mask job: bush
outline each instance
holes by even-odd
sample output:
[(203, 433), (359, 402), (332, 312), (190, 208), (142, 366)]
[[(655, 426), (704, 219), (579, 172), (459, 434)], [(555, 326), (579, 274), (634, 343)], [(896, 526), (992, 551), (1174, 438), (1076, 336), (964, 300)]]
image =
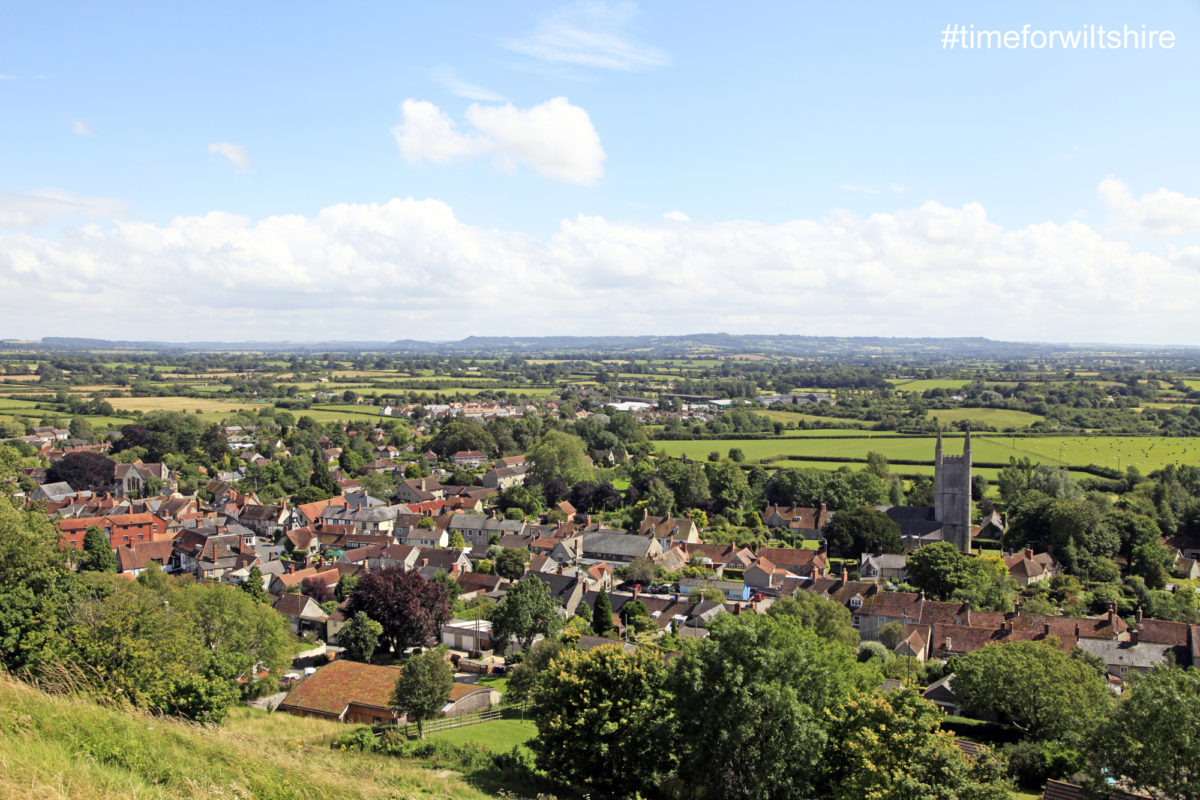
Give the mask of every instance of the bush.
[(367, 727), (360, 727), (335, 739), (332, 745), (334, 749), (361, 752), (373, 752), (379, 749), (380, 745), (379, 740), (372, 729)]
[(873, 641), (867, 641), (861, 643), (858, 648), (857, 657), (859, 662), (866, 662), (874, 660), (882, 664), (887, 661), (892, 654), (883, 644)]
[(1021, 786), (1035, 791), (1045, 786), (1046, 782), (1051, 779), (1065, 779), (1070, 777), (1084, 766), (1083, 757), (1079, 751), (1055, 742), (1022, 741), (1004, 748), (1009, 760), (1009, 772)]

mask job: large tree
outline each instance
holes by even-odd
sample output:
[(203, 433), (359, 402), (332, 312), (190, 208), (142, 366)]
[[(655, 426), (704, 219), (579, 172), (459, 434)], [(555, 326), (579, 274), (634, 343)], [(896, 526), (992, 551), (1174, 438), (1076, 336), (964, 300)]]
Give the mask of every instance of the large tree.
[(111, 547), (108, 535), (99, 526), (91, 525), (85, 531), (81, 552), (78, 562), (78, 569), (82, 572), (117, 572), (119, 567), (117, 556)]
[[(879, 676), (870, 665), (858, 665), (849, 647), (822, 639), (791, 616), (724, 615), (712, 620), (709, 637), (689, 644), (671, 665), (668, 687), (673, 693), (676, 729), (673, 745), (681, 754), (679, 777), (696, 792), (708, 797), (766, 800), (819, 796), (819, 771), (829, 752), (827, 709), (835, 708), (854, 692), (869, 691), (879, 684)], [(720, 721), (713, 718), (713, 709), (720, 709)]]
[(501, 548), (494, 561), (494, 570), (495, 574), (511, 581), (519, 579), (524, 573), (530, 557), (529, 551), (524, 548)]
[(1200, 670), (1183, 668), (1171, 664), (1159, 666), (1147, 673), (1134, 674), (1126, 691), (1090, 746), (1092, 769), (1099, 785), (1104, 786), (1110, 778), (1125, 779), (1134, 788), (1151, 796), (1165, 800), (1200, 800)]
[(550, 669), (544, 670), (533, 692), (533, 716), (539, 732), (530, 745), (536, 755), (538, 766), (561, 780), (607, 797), (627, 796), (652, 790), (671, 768), (675, 747), (659, 745), (671, 740), (669, 728), (669, 699), (664, 687), (666, 671), (660, 656), (646, 651), (626, 652), (616, 645), (599, 647), (586, 652), (567, 650), (556, 656)]
[(69, 453), (47, 470), (46, 482), (66, 482), (77, 491), (89, 491), (102, 494), (111, 490), (115, 481), (115, 462), (102, 454), (88, 451)]
[(806, 627), (811, 629), (824, 639), (840, 642), (852, 648), (857, 648), (860, 638), (858, 631), (853, 627), (850, 612), (843, 604), (809, 592), (800, 592), (793, 596), (780, 598), (773, 603), (768, 610), (768, 614), (775, 617), (788, 616), (794, 617)]
[(954, 744), (954, 736), (940, 729), (942, 713), (912, 688), (885, 693), (859, 694), (846, 699), (832, 712), (833, 724), (830, 733), (833, 745), (823, 768), (821, 797), (833, 800), (911, 800), (1008, 800), (1011, 796), (1003, 762), (986, 746), (970, 757)]
[(1056, 739), (1085, 736), (1102, 716), (1111, 699), (1103, 679), (1085, 660), (1072, 658), (1060, 650), (1057, 639), (1051, 637), (1040, 641), (1019, 641), (988, 645), (959, 659), (952, 688), (965, 710), (975, 714), (993, 714), (1030, 736), (1039, 739)]
[(841, 557), (858, 559), (862, 553), (873, 552), (880, 546), (885, 553), (902, 553), (904, 549), (898, 524), (881, 512), (868, 508), (855, 508), (839, 512), (823, 527), (822, 532), (826, 539), (829, 553)]
[(338, 642), (344, 649), (344, 656), (350, 660), (369, 663), (374, 653), (383, 630), (382, 626), (359, 610), (338, 632)]
[(420, 739), (424, 737), (423, 721), (435, 718), (449, 701), (453, 682), (453, 672), (441, 649), (432, 649), (412, 656), (407, 660), (393, 690), (391, 701), (398, 712), (417, 722)]
[(427, 581), (416, 571), (408, 571), (398, 565), (368, 572), (361, 577), (346, 606), (346, 614), (351, 615), (361, 611), (383, 626), (381, 641), (385, 651), (394, 650), (398, 653), (410, 647), (433, 645), (441, 628), (451, 616), (451, 605), (443, 586), (433, 581)]
[(553, 479), (560, 478), (570, 485), (589, 478), (594, 471), (586, 456), (582, 440), (576, 436), (552, 429), (544, 435), (540, 441), (531, 448), (527, 455), (529, 463), (529, 480), (540, 485), (544, 485)]
[(527, 652), (538, 635), (549, 636), (556, 630), (561, 621), (557, 606), (554, 601), (547, 583), (534, 575), (529, 575), (510, 586), (509, 590), (492, 612), (493, 642), (497, 650), (503, 654), (511, 640), (515, 639), (522, 650)]

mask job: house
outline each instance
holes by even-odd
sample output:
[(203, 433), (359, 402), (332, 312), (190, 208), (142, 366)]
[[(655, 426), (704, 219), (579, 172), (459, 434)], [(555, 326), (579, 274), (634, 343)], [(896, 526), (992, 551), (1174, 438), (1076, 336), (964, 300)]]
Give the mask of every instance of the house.
[(291, 514), (285, 504), (277, 506), (253, 504), (248, 505), (241, 509), (237, 517), (238, 523), (250, 529), (260, 536), (273, 538), (276, 533), (283, 530), (287, 521)]
[(763, 514), (763, 524), (770, 528), (786, 528), (793, 531), (812, 532), (811, 538), (819, 538), (819, 532), (832, 516), (828, 511), (824, 503), (820, 508), (778, 506), (768, 505)]
[(422, 551), (416, 547), (409, 545), (392, 544), (384, 546), (375, 546), (368, 548), (355, 548), (344, 553), (342, 557), (344, 563), (355, 563), (354, 555), (360, 550), (370, 550), (363, 554), (366, 566), (370, 569), (379, 569), (398, 566), (406, 571), (410, 571), (419, 566), (418, 559)]
[[(29, 498), (32, 501), (44, 500), (50, 502), (57, 502), (77, 494), (77, 493), (67, 482), (54, 482), (40, 485), (30, 492)], [(89, 491), (88, 496), (92, 495)]]
[(755, 561), (755, 555), (750, 549), (730, 544), (681, 543), (681, 546), (688, 558), (688, 563), (694, 563), (712, 569), (719, 578), (725, 569), (745, 570)]
[(644, 510), (643, 518), (639, 524), (638, 534), (644, 536), (652, 536), (658, 539), (663, 543), (671, 539), (682, 542), (696, 543), (700, 541), (699, 529), (690, 517), (674, 517), (670, 515), (663, 517), (649, 515), (648, 510)]
[(169, 571), (171, 567), (171, 559), (174, 547), (173, 541), (169, 540), (135, 542), (129, 545), (122, 545), (115, 548), (118, 561), (118, 573), (129, 574), (136, 578), (153, 562), (165, 571)]
[(1061, 571), (1061, 565), (1048, 553), (1035, 554), (1032, 549), (1027, 549), (1022, 552), (1005, 557), (1004, 561), (1009, 571), (1009, 575), (1014, 579), (1019, 586), (1024, 587), (1040, 583), (1047, 582)]
[(784, 579), (798, 577), (785, 568), (777, 566), (765, 557), (760, 557), (744, 572), (744, 579), (746, 586), (759, 591), (776, 589), (783, 585)]
[(547, 584), (555, 601), (564, 611), (567, 617), (574, 615), (584, 595), (586, 588), (586, 582), (582, 577), (538, 572), (540, 573), (527, 573), (525, 579), (531, 575)]
[(706, 589), (714, 588), (720, 590), (728, 601), (748, 602), (752, 594), (752, 587), (742, 582), (708, 579), (686, 578), (679, 582), (680, 592), (687, 593), (694, 591), (701, 592)]
[(300, 587), (305, 579), (314, 579), (322, 581), (330, 588), (334, 587), (338, 582), (340, 575), (336, 567), (330, 566), (328, 567), (313, 567), (284, 573), (275, 577), (271, 580), (269, 590), (271, 594), (282, 595), (288, 593), (288, 589)]
[[(586, 533), (582, 535), (582, 558), (627, 564), (638, 558), (653, 558), (663, 553), (663, 547), (658, 539), (634, 535), (621, 531)], [(561, 563), (565, 563), (564, 559), (559, 559), (557, 552), (551, 555)]]
[(923, 693), (924, 698), (938, 706), (944, 713), (957, 716), (962, 711), (951, 685), (955, 676), (952, 672), (929, 685)]
[(899, 554), (861, 554), (859, 575), (865, 580), (873, 580), (878, 579), (887, 581), (902, 582), (907, 581), (907, 556)]
[(456, 452), (450, 456), (450, 462), (456, 466), (471, 468), (477, 468), (488, 458), (481, 451), (475, 450), (465, 450)]
[(301, 636), (310, 631), (318, 635), (323, 635), (325, 631), (325, 624), (328, 616), (314, 599), (301, 594), (283, 594), (272, 603), (272, 607), (283, 616), (288, 619), (291, 629), (296, 635)]
[(502, 491), (513, 486), (522, 484), (528, 471), (528, 466), (524, 464), (501, 467), (487, 471), (481, 478), (482, 487), (498, 489)]
[(110, 547), (115, 548), (140, 542), (158, 541), (168, 538), (165, 520), (151, 512), (134, 514), (119, 514), (103, 516), (83, 517), (67, 520), (61, 520), (56, 523), (63, 544), (81, 550), (86, 529), (93, 526), (100, 528), (107, 536)]
[(415, 525), (404, 529), (405, 539), (405, 544), (423, 548), (446, 548), (449, 543), (449, 534), (446, 528), (435, 524), (434, 526), (424, 528)]
[(499, 519), (493, 514), (489, 516), (474, 514), (456, 514), (451, 517), (447, 526), (447, 530), (452, 539), (454, 532), (460, 533), (467, 544), (474, 548), (487, 549), (493, 535), (521, 534), (526, 526), (523, 520), (515, 520)]
[(169, 468), (160, 463), (142, 463), (140, 459), (130, 464), (118, 463), (114, 465), (114, 493), (118, 496), (140, 496), (144, 491), (148, 482), (156, 479), (162, 487), (166, 487), (173, 491), (175, 487)]
[(339, 506), (344, 507), (348, 504), (344, 497), (338, 496), (327, 500), (294, 506), (288, 523), (291, 528), (310, 527), (320, 521), (322, 511), (331, 506)]
[(431, 478), (417, 478), (403, 481), (397, 488), (395, 496), (401, 503), (420, 502), (438, 499), (445, 499), (447, 493), (446, 488), (435, 479)]
[(200, 578), (219, 579), (228, 571), (237, 569), (257, 559), (254, 553), (245, 548), (243, 537), (236, 533), (230, 533), (224, 528), (197, 528), (183, 531), (175, 537), (172, 560), (177, 570)]
[(1138, 630), (1132, 630), (1127, 641), (1083, 638), (1078, 640), (1077, 645), (1080, 649), (1103, 660), (1109, 673), (1124, 679), (1132, 672), (1145, 672), (1169, 662), (1174, 656), (1174, 644), (1167, 643), (1144, 642), (1140, 640)]
[[(1081, 786), (1057, 780), (1048, 780), (1042, 796), (1043, 800), (1085, 800), (1093, 796), (1085, 792)], [(1100, 795), (1100, 800), (1153, 800), (1149, 796), (1135, 794), (1119, 789), (1112, 789), (1105, 795)]]
[(825, 575), (828, 561), (827, 553), (813, 549), (803, 548), (789, 548), (763, 547), (758, 550), (757, 554), (758, 558), (766, 558), (776, 566), (786, 569), (793, 574), (802, 577), (814, 578)]
[(429, 578), (440, 572), (444, 572), (452, 576), (465, 572), (469, 572), (473, 569), (470, 560), (462, 550), (455, 548), (439, 549), (429, 548), (419, 550), (417, 558), (414, 566), (424, 577)]

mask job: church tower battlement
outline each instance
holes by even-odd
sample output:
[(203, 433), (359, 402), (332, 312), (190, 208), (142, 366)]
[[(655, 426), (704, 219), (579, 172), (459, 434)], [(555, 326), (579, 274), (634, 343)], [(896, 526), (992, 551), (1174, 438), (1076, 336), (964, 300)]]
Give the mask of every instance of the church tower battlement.
[(955, 544), (961, 552), (966, 553), (971, 550), (971, 520), (972, 516), (971, 493), (971, 445), (970, 430), (966, 432), (962, 456), (944, 454), (941, 433), (939, 429), (935, 450), (934, 501), (935, 519), (942, 524), (943, 540)]

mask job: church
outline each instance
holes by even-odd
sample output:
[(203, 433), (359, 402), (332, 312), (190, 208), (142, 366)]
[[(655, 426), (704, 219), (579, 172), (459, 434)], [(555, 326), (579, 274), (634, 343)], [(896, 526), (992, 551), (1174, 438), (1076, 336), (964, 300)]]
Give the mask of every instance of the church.
[(931, 542), (946, 541), (953, 543), (963, 553), (970, 552), (972, 528), (971, 469), (971, 439), (969, 430), (965, 436), (962, 455), (948, 455), (944, 453), (942, 437), (939, 430), (935, 450), (934, 507), (902, 506), (880, 506), (876, 508), (898, 524), (906, 553)]

